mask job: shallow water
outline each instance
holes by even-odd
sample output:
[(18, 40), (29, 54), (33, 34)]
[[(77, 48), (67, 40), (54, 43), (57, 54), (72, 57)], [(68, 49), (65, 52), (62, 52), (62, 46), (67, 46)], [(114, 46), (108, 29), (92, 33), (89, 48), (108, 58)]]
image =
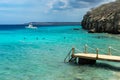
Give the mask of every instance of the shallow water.
[[(64, 63), (64, 59), (72, 47), (75, 47), (81, 50), (83, 50), (85, 44), (94, 48), (98, 48), (100, 49), (100, 53), (104, 54), (108, 52), (108, 47), (111, 46), (116, 49), (120, 51), (120, 39), (118, 36), (104, 33), (98, 34), (91, 34), (86, 32), (85, 30), (81, 29), (81, 26), (56, 26), (52, 27), (46, 26), (42, 26), (44, 27), (40, 27), (36, 30), (28, 29), (24, 29), (6, 30), (1, 30), (0, 33), (0, 80), (120, 80), (120, 63), (114, 62), (103, 61), (99, 61), (94, 65), (89, 66), (89, 65), (81, 65), (74, 64)], [(120, 53), (116, 52), (117, 51), (112, 50), (112, 54), (120, 56)], [(73, 30), (73, 28), (80, 28), (80, 30)], [(88, 51), (95, 52), (93, 51), (88, 48)]]

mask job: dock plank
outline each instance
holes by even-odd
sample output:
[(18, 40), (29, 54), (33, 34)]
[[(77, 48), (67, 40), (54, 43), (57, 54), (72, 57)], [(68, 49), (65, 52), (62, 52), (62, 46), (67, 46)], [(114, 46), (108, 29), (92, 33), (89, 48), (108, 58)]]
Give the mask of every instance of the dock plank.
[(120, 62), (120, 56), (116, 56), (110, 55), (99, 54), (97, 58), (97, 54), (89, 53), (88, 54), (84, 53), (75, 53), (77, 54), (73, 54), (73, 57), (83, 58), (87, 59), (100, 60), (104, 60), (111, 61)]

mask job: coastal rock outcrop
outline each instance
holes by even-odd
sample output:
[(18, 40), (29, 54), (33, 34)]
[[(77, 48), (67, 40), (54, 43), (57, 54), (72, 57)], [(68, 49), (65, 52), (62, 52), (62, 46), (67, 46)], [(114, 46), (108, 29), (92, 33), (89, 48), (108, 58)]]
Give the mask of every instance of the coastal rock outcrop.
[(91, 9), (91, 11), (89, 11), (85, 14), (81, 23), (82, 27), (90, 32), (94, 33), (95, 32), (104, 32), (118, 34), (120, 33), (120, 0), (117, 0), (117, 1), (106, 4), (104, 4), (94, 9)]

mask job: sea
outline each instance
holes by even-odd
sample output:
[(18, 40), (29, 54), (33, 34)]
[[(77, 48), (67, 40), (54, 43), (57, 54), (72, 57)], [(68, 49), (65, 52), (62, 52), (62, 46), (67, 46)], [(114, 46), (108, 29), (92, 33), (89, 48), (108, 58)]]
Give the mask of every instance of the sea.
[(120, 63), (118, 62), (103, 61), (99, 60), (93, 65), (82, 65), (70, 63), (64, 63), (64, 60), (66, 56), (73, 47), (75, 48), (75, 52), (80, 52), (78, 51), (84, 52), (84, 48), (86, 44), (87, 46), (87, 52), (97, 53), (96, 52), (96, 48), (99, 48), (99, 54), (108, 54), (109, 52), (108, 48), (111, 48), (111, 54), (113, 55), (120, 56), (120, 36), (118, 35), (103, 33), (88, 33), (85, 29), (84, 31), (80, 25), (72, 26), (38, 26), (37, 25), (38, 29), (26, 29), (25, 26), (11, 25), (1, 25), (0, 28), (0, 80), (120, 80)]

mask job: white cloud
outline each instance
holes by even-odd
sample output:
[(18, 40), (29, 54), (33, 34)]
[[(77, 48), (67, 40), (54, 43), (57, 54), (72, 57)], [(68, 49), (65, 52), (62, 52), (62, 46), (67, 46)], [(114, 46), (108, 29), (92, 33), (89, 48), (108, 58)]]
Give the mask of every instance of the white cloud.
[[(15, 22), (19, 23), (23, 23), (31, 21), (80, 21), (82, 16), (86, 13), (87, 10), (96, 4), (98, 5), (96, 1), (99, 1), (100, 3), (100, 0), (0, 0), (0, 15), (2, 19), (0, 20), (0, 24), (1, 22), (8, 23), (15, 23)], [(110, 1), (115, 1), (113, 0), (103, 0), (106, 1), (102, 3), (104, 3)], [(91, 1), (93, 2), (90, 2)]]
[(78, 9), (85, 8), (89, 7), (89, 8), (100, 5), (101, 4), (111, 2), (116, 0), (100, 0), (102, 1), (97, 0), (99, 1), (95, 0), (91, 1), (87, 0), (54, 0), (52, 1), (48, 4), (48, 5), (51, 10), (59, 10), (57, 11), (61, 10), (65, 10)]
[(49, 2), (48, 2), (47, 6), (48, 4), (48, 8), (53, 9), (54, 8), (58, 9), (56, 8), (61, 9), (63, 9), (68, 7), (68, 0), (53, 0)]

